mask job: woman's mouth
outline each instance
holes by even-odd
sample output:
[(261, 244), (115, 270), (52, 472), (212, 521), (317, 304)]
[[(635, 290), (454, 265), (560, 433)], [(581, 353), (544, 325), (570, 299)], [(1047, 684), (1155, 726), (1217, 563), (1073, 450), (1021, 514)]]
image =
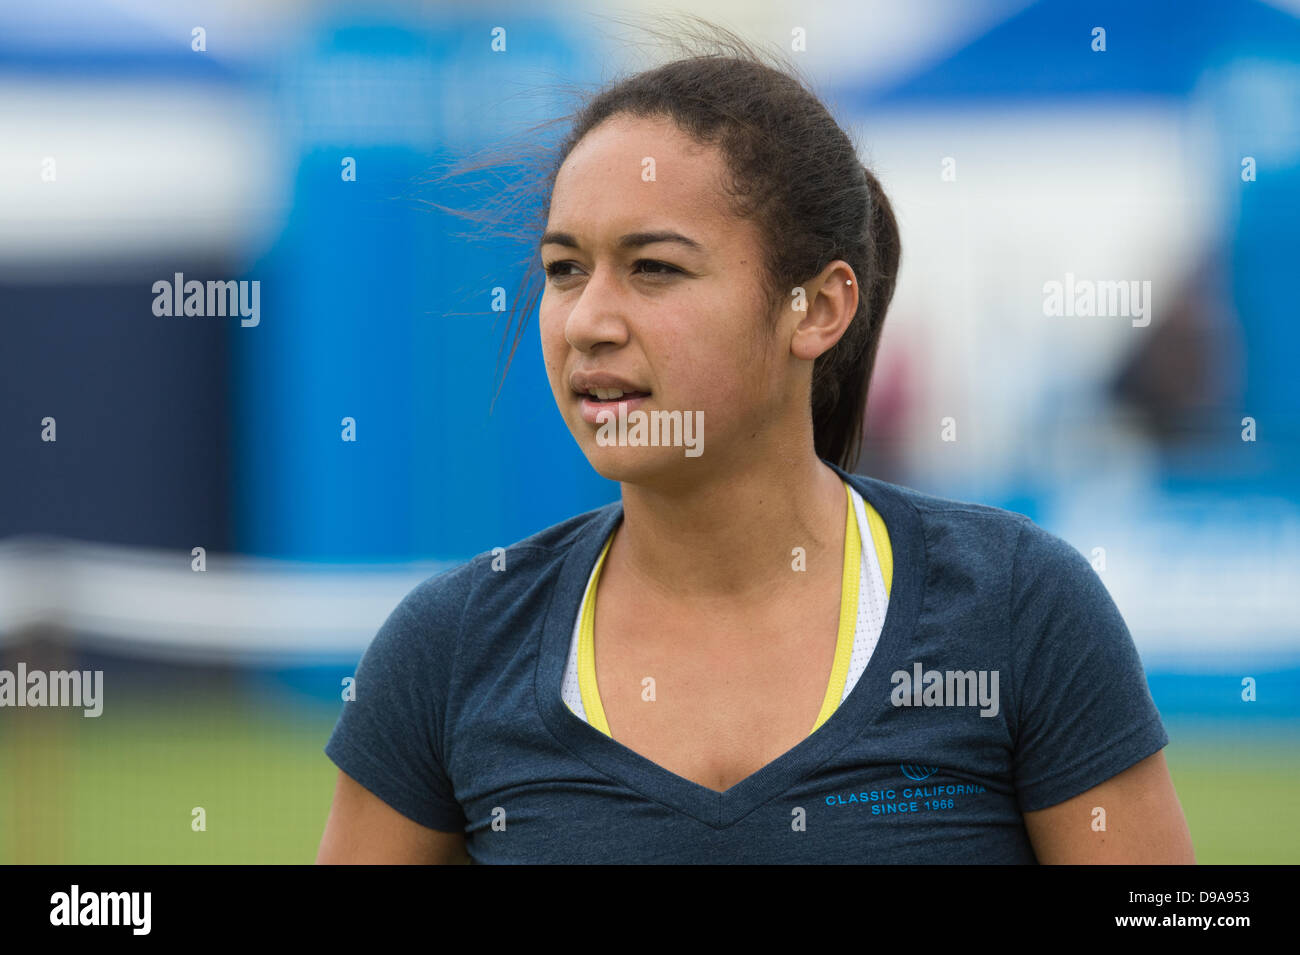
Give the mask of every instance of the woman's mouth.
[[(591, 394), (578, 395), (583, 420), (590, 424), (597, 425), (602, 424), (612, 415), (616, 416), (620, 414), (620, 406), (625, 406), (625, 414), (638, 409), (652, 395), (647, 392), (624, 392), (615, 397), (602, 397)], [(596, 417), (601, 414), (601, 421)]]

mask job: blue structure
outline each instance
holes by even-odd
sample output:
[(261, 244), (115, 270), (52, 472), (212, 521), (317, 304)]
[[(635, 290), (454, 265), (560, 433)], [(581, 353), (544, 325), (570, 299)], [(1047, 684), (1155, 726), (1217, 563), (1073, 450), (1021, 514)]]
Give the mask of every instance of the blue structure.
[[(522, 249), (513, 244), (470, 245), (450, 233), (467, 231), (466, 222), (410, 201), (416, 197), (463, 209), (467, 199), (417, 190), (415, 184), (436, 163), (470, 153), (518, 129), (510, 90), (547, 85), (541, 66), (571, 77), (577, 55), (570, 41), (542, 20), (523, 28), (513, 19), (507, 54), (492, 52), (492, 24), (473, 20), (418, 24), (348, 20), (346, 26), (329, 26), (285, 68), (279, 95), (288, 122), (303, 123), (291, 219), (277, 247), (249, 275), (263, 279), (262, 326), (233, 330), (237, 549), (265, 555), (328, 562), (459, 559), (518, 540), (556, 521), (615, 499), (619, 488), (591, 472), (549, 397), (534, 313), (491, 414), (506, 313), (491, 311), (493, 287), (512, 295), (519, 286)], [(503, 111), (476, 116), (467, 108), (486, 89)], [(355, 421), (355, 441), (343, 441), (344, 418)], [(346, 158), (355, 160), (355, 182), (342, 175)], [(353, 82), (325, 85), (323, 79), (354, 76)]]
[[(1197, 99), (1208, 104), (1219, 136), (1215, 158), (1227, 208), (1236, 210), (1234, 232), (1221, 238), (1220, 264), (1229, 281), (1222, 310), (1232, 314), (1244, 362), (1241, 393), (1204, 430), (1212, 435), (1196, 448), (1170, 448), (1164, 457), (1165, 483), (1170, 490), (1233, 486), (1294, 496), (1300, 467), (1300, 378), (1294, 366), (1300, 355), (1300, 308), (1296, 303), (1293, 275), (1300, 251), (1300, 20), (1256, 0), (1168, 0), (1137, 4), (1114, 0), (1052, 0), (1027, 7), (946, 59), (884, 90), (836, 90), (836, 100), (851, 112), (872, 115), (968, 105), (988, 110), (1006, 106), (1057, 104), (1063, 109), (1112, 101), (1162, 100), (1179, 109)], [(1257, 442), (1243, 455), (1239, 421), (1248, 415), (1258, 422)], [(1242, 181), (1240, 164), (1247, 155), (1257, 159), (1256, 181)], [(1094, 29), (1105, 29), (1105, 52), (1093, 51)], [(1008, 503), (1024, 509), (1033, 505), (1018, 499)]]

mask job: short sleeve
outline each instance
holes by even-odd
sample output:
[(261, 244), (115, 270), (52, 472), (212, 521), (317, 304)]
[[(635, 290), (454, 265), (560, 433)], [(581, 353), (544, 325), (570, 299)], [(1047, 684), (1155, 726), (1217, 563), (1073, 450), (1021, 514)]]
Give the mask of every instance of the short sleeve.
[(1092, 788), (1163, 748), (1169, 739), (1152, 698), (1134, 641), (1115, 603), (1093, 566), (1072, 546), (1026, 518), (1019, 533), (1012, 572), (1010, 616), (1015, 714), (1014, 745), (1015, 784), (1022, 813), (1058, 804)]
[(445, 766), (444, 733), (447, 701), (464, 605), (470, 564), (417, 585), (397, 606), (378, 631), (362, 657), (355, 675), (355, 698), (344, 702), (342, 712), (323, 751), (341, 770), (394, 809), (425, 827), (448, 832), (463, 831), (466, 821)]

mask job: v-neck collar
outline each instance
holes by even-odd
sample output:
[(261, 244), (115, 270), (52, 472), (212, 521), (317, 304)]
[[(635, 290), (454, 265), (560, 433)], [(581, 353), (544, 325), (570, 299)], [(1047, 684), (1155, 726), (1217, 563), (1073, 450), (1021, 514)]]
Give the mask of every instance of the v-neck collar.
[(865, 728), (868, 711), (889, 697), (889, 675), (895, 668), (893, 656), (909, 642), (921, 605), (926, 574), (925, 550), (919, 514), (890, 484), (863, 475), (849, 474), (833, 463), (822, 460), (862, 495), (880, 514), (889, 530), (894, 566), (892, 586), (880, 637), (870, 661), (851, 692), (821, 726), (781, 755), (721, 793), (672, 772), (601, 732), (568, 710), (560, 694), (575, 619), (592, 570), (611, 532), (624, 515), (621, 500), (600, 509), (565, 557), (544, 618), (533, 693), (543, 722), (559, 741), (594, 768), (653, 799), (718, 829), (727, 827), (798, 782)]
[[(847, 480), (842, 479), (847, 501), (841, 576), (841, 603), (831, 667), (822, 701), (810, 732), (815, 732), (841, 703), (849, 669), (856, 635), (861, 594), (861, 571), (863, 563), (863, 530), (868, 528), (865, 522), (860, 528), (854, 492)], [(587, 722), (605, 734), (611, 736), (595, 675), (594, 658), (594, 619), (600, 574), (614, 537), (612, 533), (607, 537), (586, 585), (577, 626), (576, 664), (580, 697)]]

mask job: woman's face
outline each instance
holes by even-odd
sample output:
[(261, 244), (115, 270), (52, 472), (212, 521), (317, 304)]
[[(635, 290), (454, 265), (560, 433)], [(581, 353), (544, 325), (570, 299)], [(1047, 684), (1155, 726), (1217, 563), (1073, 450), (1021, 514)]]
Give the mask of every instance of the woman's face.
[[(667, 119), (614, 115), (579, 141), (557, 173), (540, 257), (548, 272), (538, 315), (545, 365), (557, 405), (592, 466), (608, 479), (644, 483), (683, 476), (682, 468), (710, 469), (757, 447), (750, 443), (790, 414), (797, 390), (785, 322), (770, 334), (760, 285), (762, 252), (757, 226), (729, 214), (721, 185), (726, 171), (720, 151), (695, 143)], [(600, 401), (575, 394), (572, 375), (607, 373), (627, 383), (624, 389), (649, 395), (626, 402), (626, 412), (679, 411), (703, 427), (696, 440), (702, 452), (690, 457), (685, 446), (606, 445), (598, 441), (597, 413), (604, 408), (618, 414), (618, 399)], [(691, 242), (672, 239), (648, 233), (676, 233)]]

